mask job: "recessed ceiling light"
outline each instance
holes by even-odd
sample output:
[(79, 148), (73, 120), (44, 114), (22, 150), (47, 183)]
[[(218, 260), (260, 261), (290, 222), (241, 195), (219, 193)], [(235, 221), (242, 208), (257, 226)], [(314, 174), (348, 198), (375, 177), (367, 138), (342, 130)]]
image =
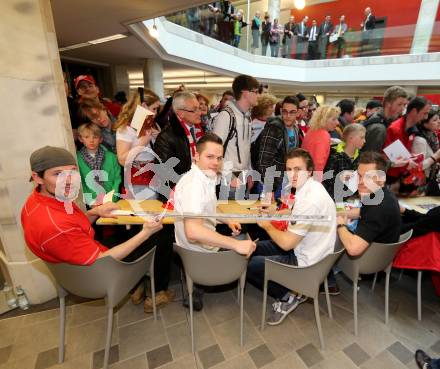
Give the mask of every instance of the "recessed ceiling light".
[(294, 4), (295, 8), (296, 8), (299, 10), (305, 9), (304, 8), (306, 4), (306, 1), (304, 0), (294, 0)]

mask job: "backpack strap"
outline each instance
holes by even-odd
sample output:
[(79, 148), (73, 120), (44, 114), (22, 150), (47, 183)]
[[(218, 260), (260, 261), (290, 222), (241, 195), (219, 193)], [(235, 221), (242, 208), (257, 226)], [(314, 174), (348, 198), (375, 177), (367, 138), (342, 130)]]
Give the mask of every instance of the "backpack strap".
[(227, 112), (230, 118), (229, 125), (229, 130), (223, 146), (224, 150), (224, 153), (226, 153), (226, 150), (229, 143), (232, 138), (236, 137), (236, 146), (238, 161), (241, 165), (241, 160), (240, 151), (238, 143), (238, 135), (237, 131), (235, 114), (234, 113), (229, 106), (225, 106), (223, 110)]

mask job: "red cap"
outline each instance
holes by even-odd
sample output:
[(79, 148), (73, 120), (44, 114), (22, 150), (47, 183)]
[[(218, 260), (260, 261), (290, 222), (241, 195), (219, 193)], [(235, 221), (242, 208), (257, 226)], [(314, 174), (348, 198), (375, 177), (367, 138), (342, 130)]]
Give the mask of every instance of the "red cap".
[(76, 78), (75, 78), (74, 82), (75, 84), (75, 88), (78, 89), (79, 82), (86, 81), (95, 85), (96, 85), (96, 83), (93, 77), (94, 76), (88, 75), (81, 75)]

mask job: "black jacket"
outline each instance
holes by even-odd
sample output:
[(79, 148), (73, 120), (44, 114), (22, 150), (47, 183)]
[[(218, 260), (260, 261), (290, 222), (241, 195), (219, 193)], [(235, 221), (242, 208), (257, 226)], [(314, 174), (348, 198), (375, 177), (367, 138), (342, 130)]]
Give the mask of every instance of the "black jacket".
[(173, 157), (179, 158), (179, 163), (174, 168), (174, 170), (177, 174), (182, 175), (191, 169), (192, 159), (191, 161), (190, 145), (185, 132), (174, 112), (170, 115), (170, 123), (159, 134), (154, 145), (154, 151), (159, 157), (164, 164), (169, 159)]
[(374, 15), (372, 13), (369, 18), (365, 22), (365, 30), (370, 30), (375, 29), (376, 20)]
[(396, 118), (387, 119), (384, 115), (382, 108), (379, 111), (375, 113), (368, 119), (362, 123), (366, 129), (366, 142), (361, 151), (369, 151), (382, 152), (383, 146), (385, 142), (386, 136), (386, 132), (387, 128)]

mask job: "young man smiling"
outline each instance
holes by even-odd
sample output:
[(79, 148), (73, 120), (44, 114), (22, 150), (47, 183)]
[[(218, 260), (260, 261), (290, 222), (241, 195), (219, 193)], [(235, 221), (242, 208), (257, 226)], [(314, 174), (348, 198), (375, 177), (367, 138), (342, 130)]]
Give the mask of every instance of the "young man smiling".
[[(286, 172), (292, 187), (296, 189), (295, 202), (291, 214), (298, 216), (302, 215), (315, 216), (328, 216), (331, 221), (321, 222), (299, 221), (288, 225), (287, 231), (278, 230), (270, 221), (257, 222), (259, 226), (267, 232), (271, 240), (257, 242), (257, 247), (248, 265), (247, 280), (261, 290), (263, 286), (265, 258), (286, 264), (302, 266), (308, 266), (318, 262), (327, 255), (333, 252), (336, 238), (336, 206), (321, 183), (314, 180), (312, 176), (314, 168), (312, 157), (308, 152), (302, 149), (293, 149), (286, 155)], [(304, 302), (307, 298), (293, 294), (286, 288), (276, 283), (270, 282), (268, 286), (268, 293), (277, 300), (272, 306), (272, 310), (268, 319), (268, 325), (276, 325), (281, 323), (289, 313), (293, 311), (300, 303)]]

